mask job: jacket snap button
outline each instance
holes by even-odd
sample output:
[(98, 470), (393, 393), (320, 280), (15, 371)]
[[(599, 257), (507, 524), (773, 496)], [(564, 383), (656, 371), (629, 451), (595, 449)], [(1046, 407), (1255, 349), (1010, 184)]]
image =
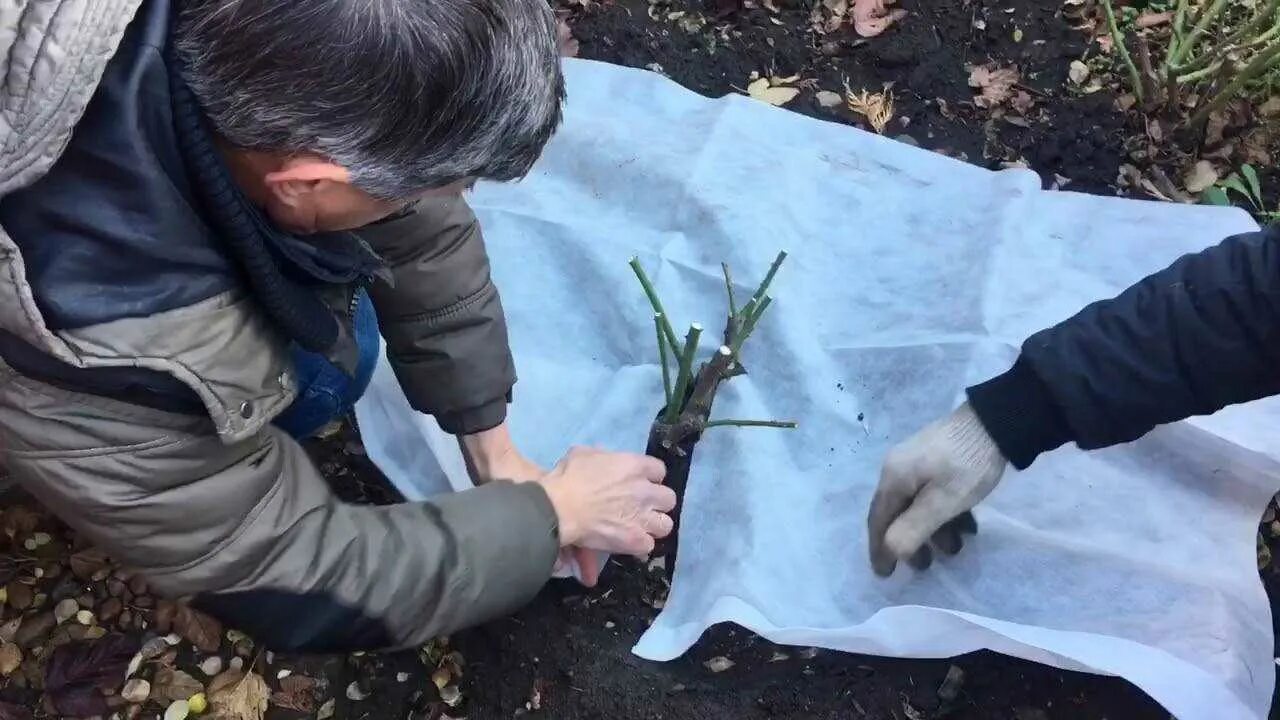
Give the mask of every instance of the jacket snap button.
[(240, 413), (241, 417), (247, 420), (253, 416), (255, 409), (254, 405), (252, 401), (245, 401), (240, 407)]
[(289, 384), (289, 374), (286, 372), (282, 372), (278, 378), (278, 383), (282, 389), (287, 389)]

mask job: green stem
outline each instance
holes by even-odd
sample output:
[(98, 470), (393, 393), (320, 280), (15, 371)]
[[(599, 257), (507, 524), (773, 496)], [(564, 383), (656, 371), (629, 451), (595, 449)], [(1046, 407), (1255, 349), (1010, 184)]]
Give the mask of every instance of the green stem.
[(759, 304), (765, 296), (777, 272), (787, 256), (787, 251), (780, 251), (770, 268), (765, 278), (752, 297), (751, 303), (753, 308)]
[(1165, 58), (1162, 67), (1166, 77), (1172, 76), (1171, 61), (1184, 37), (1186, 17), (1190, 0), (1178, 0)]
[[(1204, 35), (1211, 23), (1218, 18), (1227, 5), (1228, 0), (1213, 0), (1212, 4), (1207, 7), (1197, 20), (1191, 32), (1184, 41), (1180, 43), (1178, 49), (1168, 63), (1172, 66), (1177, 66), (1184, 60), (1187, 54), (1193, 50), (1200, 37)], [(1109, 0), (1105, 0), (1109, 7)]]
[(705, 428), (724, 427), (764, 427), (786, 429), (794, 429), (798, 427), (798, 423), (790, 421), (770, 421), (748, 420), (716, 420), (705, 423)]
[(1176, 82), (1180, 85), (1201, 81), (1211, 76), (1223, 67), (1223, 61), (1219, 60), (1204, 68), (1176, 76)]
[(738, 309), (736, 305), (736, 300), (729, 267), (727, 263), (722, 263), (722, 267), (729, 305), (729, 318), (732, 319), (736, 317), (738, 313)]
[(679, 342), (670, 323), (657, 293), (640, 263), (638, 257), (633, 257), (629, 262), (652, 306), (655, 313), (661, 316), (661, 324), (669, 346), (673, 349), (679, 346)]
[[(666, 404), (666, 408), (672, 404), (673, 396), (668, 358), (668, 349), (663, 327), (663, 315), (655, 313), (654, 318), (657, 341), (660, 357), (662, 372), (662, 378)], [(674, 354), (674, 348), (670, 351)]]
[(755, 330), (756, 326), (766, 310), (772, 302), (771, 296), (765, 296), (757, 306), (753, 306), (751, 312), (742, 323), (739, 331), (730, 348), (732, 354), (736, 361), (739, 357), (742, 346)]
[(1233, 79), (1207, 103), (1203, 105), (1191, 121), (1191, 127), (1198, 127), (1208, 120), (1210, 114), (1217, 111), (1228, 102), (1249, 82), (1275, 66), (1280, 66), (1280, 42), (1262, 51), (1251, 60), (1249, 64), (1236, 73)]
[(679, 362), (678, 373), (672, 401), (668, 403), (665, 421), (670, 424), (676, 422), (679, 417), (693, 373), (692, 368), (702, 330), (701, 325), (694, 323), (690, 327)]
[(1113, 39), (1113, 44), (1120, 54), (1122, 60), (1129, 74), (1133, 92), (1139, 103), (1145, 103), (1144, 84), (1141, 80), (1139, 72), (1125, 43), (1125, 38), (1118, 25), (1111, 0), (1102, 0), (1108, 27)]

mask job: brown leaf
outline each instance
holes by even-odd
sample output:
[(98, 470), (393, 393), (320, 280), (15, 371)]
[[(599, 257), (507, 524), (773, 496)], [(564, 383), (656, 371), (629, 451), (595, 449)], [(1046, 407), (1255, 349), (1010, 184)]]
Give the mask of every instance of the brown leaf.
[(1174, 13), (1170, 11), (1164, 12), (1149, 12), (1139, 15), (1135, 21), (1135, 26), (1141, 29), (1146, 29), (1166, 24), (1173, 20)]
[(316, 708), (316, 702), (313, 690), (317, 683), (315, 679), (306, 676), (296, 675), (290, 675), (280, 681), (280, 690), (272, 694), (271, 702), (278, 706), (306, 714), (314, 712)]
[(15, 580), (6, 586), (7, 601), (10, 606), (18, 610), (25, 610), (31, 606), (34, 596), (34, 592), (30, 586)]
[(1193, 194), (1201, 193), (1216, 183), (1219, 179), (1219, 174), (1210, 161), (1200, 160), (1193, 165), (1184, 176), (1184, 185), (1187, 191)]
[(77, 642), (65, 645), (53, 651), (46, 669), (44, 681), (46, 692), (58, 713), (75, 717), (86, 717), (106, 714), (108, 709), (102, 691), (119, 689), (132, 656), (138, 651), (140, 644), (137, 638), (116, 634), (89, 642)]
[(889, 10), (887, 6), (894, 0), (852, 0), (851, 8), (855, 32), (862, 37), (873, 37), (881, 34), (896, 22), (904, 18), (907, 14), (906, 10), (897, 9)]
[(978, 107), (990, 109), (1000, 105), (1011, 97), (1014, 86), (1020, 81), (1020, 75), (1016, 67), (1002, 68), (991, 64), (975, 67), (971, 70), (968, 82), (971, 87), (979, 90), (981, 94), (973, 100)]
[(268, 706), (270, 691), (262, 677), (256, 673), (250, 671), (247, 675), (238, 671), (228, 670), (215, 678), (210, 684), (207, 694), (211, 715), (209, 720), (261, 720)]
[(4, 643), (0, 645), (0, 675), (7, 677), (11, 675), (21, 665), (23, 658), (23, 654), (20, 648), (14, 643)]
[(70, 557), (69, 562), (72, 572), (79, 580), (90, 581), (98, 572), (110, 569), (110, 562), (105, 553), (95, 548), (91, 548), (74, 554)]
[(173, 620), (173, 630), (205, 653), (216, 653), (221, 645), (222, 626), (217, 620), (182, 603), (176, 609)]
[(204, 691), (203, 684), (186, 672), (169, 667), (162, 666), (156, 672), (152, 686), (153, 696), (169, 701), (187, 700), (194, 695)]

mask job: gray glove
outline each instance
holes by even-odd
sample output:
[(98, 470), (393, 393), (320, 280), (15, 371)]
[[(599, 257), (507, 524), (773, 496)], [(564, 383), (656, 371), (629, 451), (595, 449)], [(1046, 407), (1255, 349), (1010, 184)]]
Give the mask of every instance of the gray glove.
[(880, 483), (871, 504), (868, 520), (871, 562), (876, 573), (885, 577), (893, 572), (899, 560), (905, 560), (918, 569), (926, 568), (933, 562), (929, 543), (946, 554), (956, 554), (963, 547), (962, 535), (977, 532), (976, 522), (969, 511), (996, 487), (1008, 463), (971, 407), (966, 402), (950, 416), (927, 427), (889, 452), (883, 465)]

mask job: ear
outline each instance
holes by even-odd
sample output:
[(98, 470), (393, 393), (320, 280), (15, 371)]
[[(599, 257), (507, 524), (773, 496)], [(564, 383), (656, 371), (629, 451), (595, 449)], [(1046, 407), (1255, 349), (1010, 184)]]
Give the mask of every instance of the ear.
[(345, 168), (322, 158), (312, 157), (292, 157), (285, 160), (279, 169), (266, 174), (264, 179), (267, 186), (280, 202), (290, 206), (296, 205), (301, 198), (327, 183), (350, 184), (350, 175)]

